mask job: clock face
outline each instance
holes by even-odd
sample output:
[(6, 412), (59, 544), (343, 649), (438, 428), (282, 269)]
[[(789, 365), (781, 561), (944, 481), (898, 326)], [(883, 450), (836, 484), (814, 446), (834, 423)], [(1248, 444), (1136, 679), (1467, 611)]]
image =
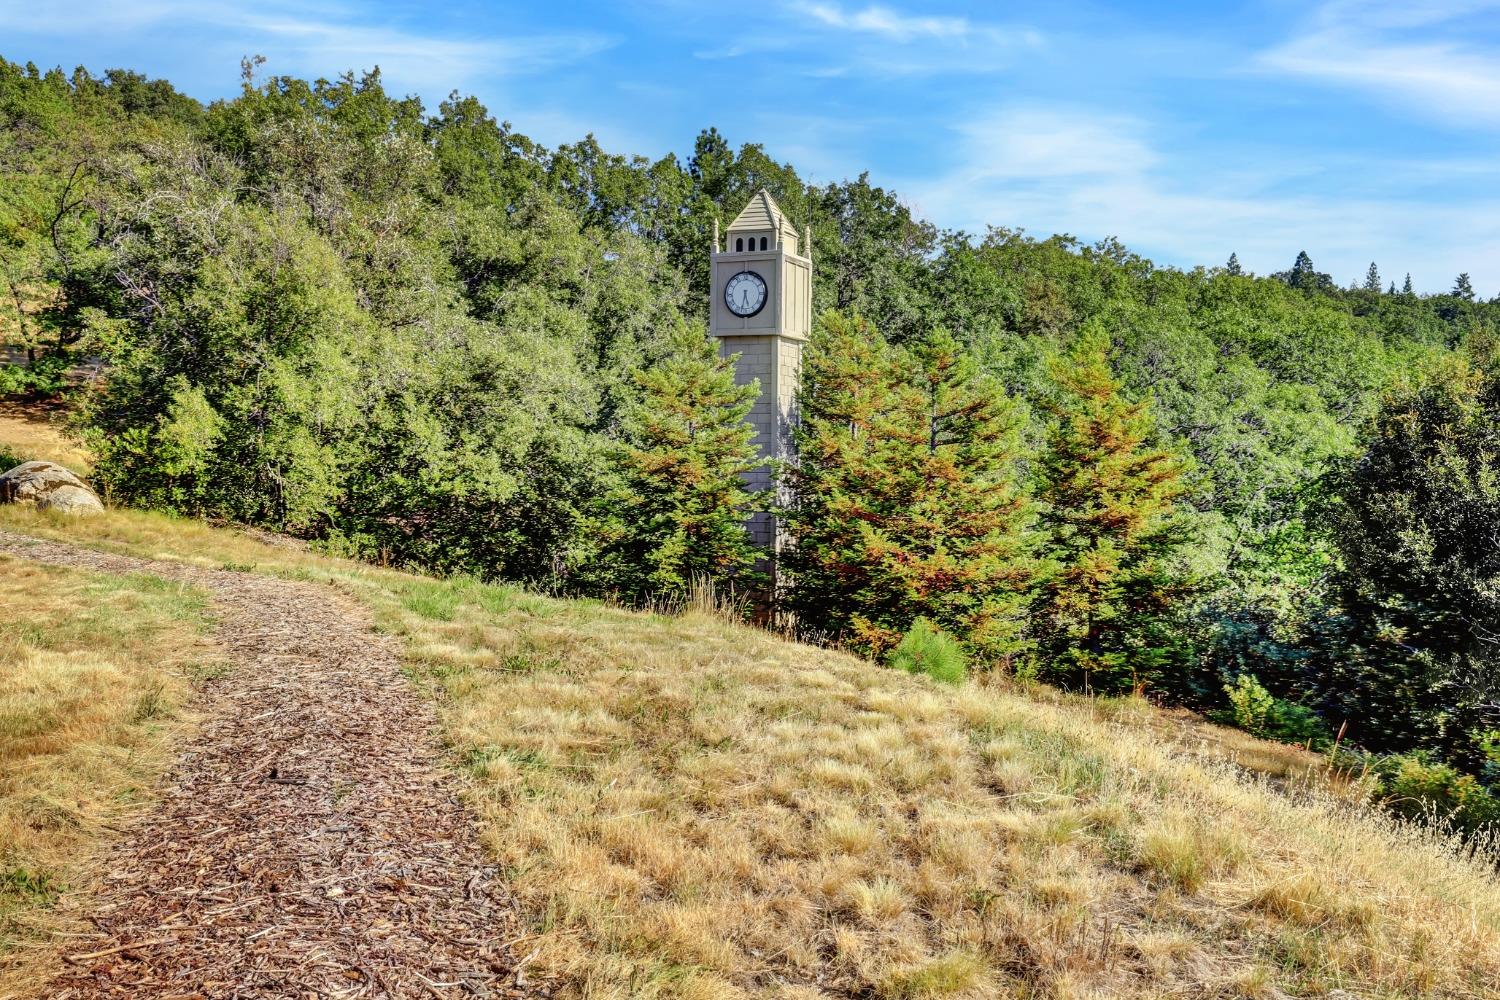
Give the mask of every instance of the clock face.
[(760, 276), (750, 271), (742, 271), (732, 276), (725, 285), (725, 304), (731, 312), (740, 317), (753, 316), (761, 310), (765, 303), (767, 295), (767, 286)]

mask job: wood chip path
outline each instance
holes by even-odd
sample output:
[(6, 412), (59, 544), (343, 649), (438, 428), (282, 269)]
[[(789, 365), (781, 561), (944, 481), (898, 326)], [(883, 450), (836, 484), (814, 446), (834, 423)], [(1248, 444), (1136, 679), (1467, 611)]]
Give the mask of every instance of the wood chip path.
[(473, 822), (456, 797), (453, 779), (443, 771), (431, 713), (402, 676), (395, 643), (373, 632), (367, 614), (334, 589), (256, 575), (129, 558), (0, 531), (0, 551), (44, 563), (116, 573), (142, 572), (199, 586), (213, 595), (217, 641), (234, 668), (206, 686), (196, 705), (203, 722), (168, 775), (156, 807), (131, 826), (107, 856), (101, 883), (77, 904), (99, 935), (68, 939), (68, 959), (58, 979), (39, 986), (37, 996), (60, 1000), (91, 998), (517, 997), (548, 995), (544, 984), (527, 984), (524, 965), (535, 954), (495, 869), (482, 856)]

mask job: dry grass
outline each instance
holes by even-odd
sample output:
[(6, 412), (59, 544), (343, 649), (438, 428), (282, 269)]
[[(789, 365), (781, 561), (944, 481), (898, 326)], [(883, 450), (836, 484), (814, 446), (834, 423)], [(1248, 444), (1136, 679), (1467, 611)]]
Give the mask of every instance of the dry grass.
[(60, 426), (61, 411), (14, 405), (0, 401), (0, 473), (17, 463), (34, 460), (47, 460), (59, 463), (81, 476), (87, 476), (92, 460), (86, 450), (63, 433)]
[(1003, 688), (945, 688), (836, 653), (797, 645), (698, 611), (679, 616), (634, 614), (591, 602), (559, 601), (465, 581), (433, 581), (269, 546), (194, 524), (120, 512), (72, 525), (29, 512), (0, 511), (0, 526), (90, 539), (102, 547), (332, 581), (371, 604), (386, 627), (405, 636), (413, 678), (441, 699), (443, 723), (493, 854), (504, 866), (542, 947), (539, 961), (569, 976), (572, 995), (590, 997), (1263, 997), (1327, 995), (1336, 988), (1366, 997), (1487, 997), (1500, 979), (1500, 887), (1490, 866), (1444, 841), (1367, 812), (1300, 772), (1301, 752), (1262, 744), (1268, 775), (1256, 776), (1254, 741), (1187, 724), (1137, 701), (1099, 703)]
[(49, 908), (60, 892), (84, 876), (88, 856), (130, 810), (149, 798), (149, 787), (165, 766), (176, 735), (185, 722), (181, 706), (194, 680), (213, 667), (212, 652), (204, 643), (206, 597), (180, 585), (144, 576), (117, 576), (35, 566), (7, 556), (0, 560), (0, 747), (0, 953), (13, 968), (32, 941), (52, 926)]

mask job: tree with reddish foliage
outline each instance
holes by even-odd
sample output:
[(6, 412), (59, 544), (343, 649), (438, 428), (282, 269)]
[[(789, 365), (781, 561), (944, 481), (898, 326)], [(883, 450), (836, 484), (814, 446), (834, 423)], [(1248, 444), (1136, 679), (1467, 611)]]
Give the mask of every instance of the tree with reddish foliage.
[(604, 540), (579, 573), (598, 587), (638, 600), (654, 596), (683, 596), (698, 582), (709, 581), (746, 591), (764, 586), (764, 576), (754, 565), (766, 554), (754, 545), (744, 523), (757, 498), (745, 489), (742, 476), (761, 462), (747, 417), (759, 390), (758, 384), (736, 385), (732, 358), (720, 358), (700, 328), (688, 328), (676, 335), (673, 355), (633, 373), (636, 393), (622, 411), (621, 485), (607, 498), (606, 509), (595, 523), (596, 536)]
[(833, 314), (826, 318), (804, 364), (798, 465), (788, 471), (793, 500), (785, 515), (794, 544), (785, 562), (792, 579), (790, 603), (805, 628), (832, 634), (864, 652), (879, 656), (894, 646), (920, 616), (958, 637), (982, 663), (1003, 663), (1025, 648), (1026, 593), (1033, 574), (1031, 510), (1020, 480), (1022, 412), (995, 384), (980, 375), (952, 336), (938, 331), (907, 350), (892, 349), (865, 322)]
[(1051, 421), (1040, 471), (1041, 522), (1048, 536), (1043, 556), (1049, 568), (1038, 595), (1034, 618), (1043, 671), (1065, 681), (1083, 680), (1085, 687), (1139, 691), (1153, 685), (1186, 654), (1182, 630), (1170, 626), (1171, 616), (1196, 587), (1178, 555), (1191, 539), (1177, 502), (1186, 489), (1187, 460), (1151, 444), (1156, 425), (1149, 400), (1133, 401), (1126, 399), (1108, 361), (1109, 338), (1096, 329), (1084, 332), (1071, 351), (1051, 366), (1058, 393), (1049, 406)]

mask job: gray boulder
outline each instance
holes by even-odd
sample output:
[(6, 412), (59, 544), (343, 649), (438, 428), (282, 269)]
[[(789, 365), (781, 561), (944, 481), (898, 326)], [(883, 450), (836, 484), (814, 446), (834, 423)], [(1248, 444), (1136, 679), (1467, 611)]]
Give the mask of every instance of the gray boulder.
[(0, 475), (0, 502), (31, 504), (41, 509), (76, 515), (85, 515), (102, 512), (104, 508), (97, 495), (78, 477), (61, 465), (45, 461), (28, 461)]

